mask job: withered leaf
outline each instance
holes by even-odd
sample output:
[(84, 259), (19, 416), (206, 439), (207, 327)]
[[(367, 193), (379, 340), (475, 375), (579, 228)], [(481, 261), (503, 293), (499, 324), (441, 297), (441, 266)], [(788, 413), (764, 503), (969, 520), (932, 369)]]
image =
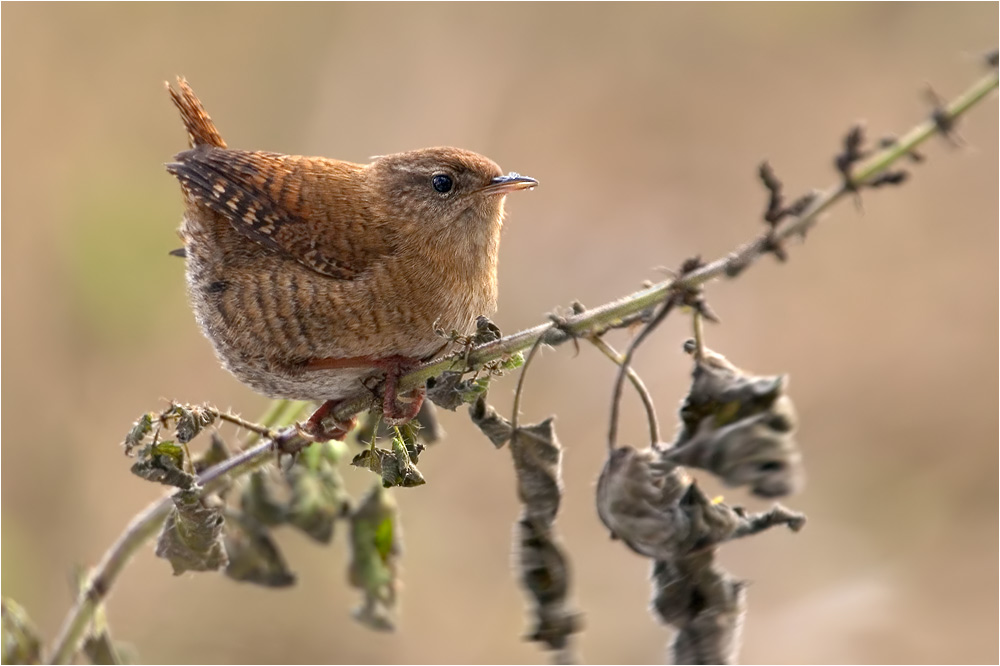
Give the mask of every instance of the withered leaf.
[(427, 398), (442, 408), (453, 411), (460, 405), (474, 402), (488, 390), (490, 378), (486, 376), (474, 377), (463, 380), (461, 372), (448, 371), (443, 373), (434, 379), (433, 384), (429, 383), (427, 391)]
[(240, 495), (240, 507), (245, 515), (260, 525), (272, 526), (284, 523), (288, 519), (286, 506), (275, 500), (270, 489), (271, 484), (267, 470), (257, 470), (251, 474)]
[(131, 466), (131, 472), (144, 479), (179, 488), (189, 490), (194, 487), (196, 480), (194, 475), (186, 471), (186, 454), (183, 447), (170, 441), (152, 443), (144, 447), (139, 451), (137, 461)]
[(225, 572), (228, 577), (241, 582), (248, 582), (268, 587), (286, 587), (295, 584), (295, 575), (289, 570), (285, 561), (267, 529), (248, 519), (239, 519), (231, 514), (226, 523), (224, 542), (228, 560)]
[(580, 614), (568, 610), (567, 603), (569, 584), (569, 574), (567, 560), (562, 550), (554, 541), (548, 528), (524, 515), (518, 523), (520, 580), (533, 599), (535, 625), (526, 640), (544, 643), (549, 649), (560, 650), (566, 648), (569, 636), (581, 629)]
[(206, 427), (215, 421), (215, 416), (213, 412), (202, 407), (174, 404), (168, 413), (178, 419), (175, 428), (177, 440), (182, 443), (188, 443), (193, 439)]
[(387, 488), (395, 486), (410, 487), (422, 485), (426, 482), (422, 475), (410, 458), (402, 438), (396, 437), (392, 439), (392, 450), (377, 448), (366, 449), (354, 457), (351, 464), (355, 466), (369, 469), (382, 477), (383, 486)]
[(379, 630), (394, 630), (393, 614), (396, 606), (398, 579), (398, 560), (402, 552), (398, 508), (390, 492), (376, 485), (365, 497), (351, 516), (351, 557), (349, 567), (349, 583), (364, 592), (364, 602), (354, 613), (354, 618), (371, 628)]
[(228, 564), (222, 536), (225, 521), (220, 509), (207, 506), (197, 490), (180, 490), (172, 496), (174, 505), (157, 540), (155, 554), (171, 562), (175, 576), (187, 571), (212, 571), (224, 568)]
[(554, 430), (554, 417), (550, 417), (539, 423), (518, 428), (511, 434), (510, 447), (518, 483), (518, 493), (527, 516), (545, 525), (551, 525), (558, 510), (561, 498), (560, 461), (561, 457), (561, 448)]
[(510, 438), (513, 430), (509, 421), (498, 413), (496, 409), (487, 403), (484, 396), (480, 396), (474, 404), (470, 406), (470, 416), (472, 421), (494, 445), (497, 448), (501, 448)]
[(155, 414), (149, 412), (144, 414), (135, 422), (130, 430), (126, 435), (123, 444), (126, 455), (131, 455), (134, 448), (141, 445), (148, 434), (152, 432), (153, 422)]

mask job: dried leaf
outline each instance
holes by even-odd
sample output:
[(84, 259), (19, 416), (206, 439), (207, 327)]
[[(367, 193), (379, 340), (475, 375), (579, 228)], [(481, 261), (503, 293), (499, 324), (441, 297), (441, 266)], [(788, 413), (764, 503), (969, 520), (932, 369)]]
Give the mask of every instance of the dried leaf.
[(748, 514), (739, 508), (711, 501), (685, 473), (659, 451), (651, 449), (639, 451), (626, 446), (612, 451), (598, 481), (597, 504), (599, 516), (611, 532), (638, 553), (658, 560), (672, 560), (732, 539), (750, 535), (778, 524), (786, 524), (794, 530), (800, 529), (804, 517), (778, 506), (766, 514)]
[(176, 444), (172, 441), (153, 442), (139, 451), (137, 460), (131, 468), (131, 472), (144, 479), (179, 488), (189, 490), (195, 486), (196, 480), (194, 475), (186, 471), (186, 455), (184, 447)]
[(282, 524), (288, 520), (288, 508), (274, 499), (270, 487), (271, 483), (267, 470), (257, 470), (250, 475), (248, 481), (244, 486), (240, 498), (240, 508), (246, 516), (258, 524), (266, 526), (272, 526)]
[(410, 487), (422, 485), (426, 482), (421, 473), (412, 462), (404, 441), (399, 437), (395, 437), (392, 441), (392, 450), (373, 448), (366, 449), (353, 458), (351, 465), (369, 469), (382, 477), (383, 486), (387, 488), (395, 486)]
[(231, 515), (226, 523), (224, 543), (228, 561), (225, 572), (227, 576), (237, 581), (253, 583), (268, 587), (286, 587), (295, 584), (295, 576), (288, 568), (279, 550), (266, 529), (250, 520)]
[(553, 424), (554, 418), (550, 417), (537, 424), (516, 428), (509, 441), (518, 483), (518, 493), (527, 516), (546, 526), (551, 525), (559, 508), (561, 496), (560, 464), (561, 458), (561, 448), (555, 433)]
[(228, 564), (222, 536), (225, 521), (220, 509), (207, 506), (197, 490), (180, 490), (172, 496), (174, 507), (166, 520), (157, 542), (155, 554), (171, 562), (175, 576), (187, 571), (213, 571), (224, 567)]
[(177, 418), (175, 429), (177, 440), (182, 443), (188, 443), (198, 435), (201, 431), (215, 421), (215, 414), (203, 407), (174, 404), (169, 411), (169, 415)]
[(131, 429), (125, 437), (123, 444), (126, 455), (131, 455), (134, 448), (140, 446), (146, 437), (152, 432), (153, 419), (157, 416), (150, 412), (141, 416), (133, 425)]
[(766, 412), (748, 417), (717, 429), (707, 418), (695, 435), (677, 447), (665, 453), (668, 459), (678, 464), (705, 469), (716, 475), (730, 487), (749, 486), (752, 493), (762, 497), (776, 497), (788, 495), (800, 489), (805, 482), (801, 454), (791, 434), (783, 430), (794, 420), (790, 400), (783, 396)]
[(683, 428), (667, 457), (675, 463), (709, 470), (731, 486), (749, 486), (755, 494), (766, 497), (787, 495), (799, 489), (804, 481), (802, 458), (793, 436), (798, 421), (791, 400), (784, 393), (787, 383), (786, 377), (764, 377), (751, 375), (737, 368), (719, 354), (707, 350), (704, 360), (695, 366), (691, 389), (680, 410)]
[(653, 575), (654, 596), (652, 608), (664, 622), (678, 629), (671, 649), (673, 664), (728, 664), (735, 663), (740, 642), (742, 619), (745, 612), (745, 582), (734, 579), (715, 563), (713, 551), (706, 551), (673, 561), (658, 561), (654, 564)]
[(519, 548), (519, 563), (521, 582), (531, 596), (533, 603), (535, 626), (525, 639), (545, 644), (549, 649), (562, 650), (567, 647), (569, 637), (581, 629), (580, 615), (569, 610), (567, 603), (569, 587), (569, 575), (566, 557), (550, 535), (550, 530), (525, 515), (517, 524)]
[(322, 543), (329, 543), (333, 536), (335, 521), (347, 516), (350, 511), (350, 498), (343, 486), (343, 482), (335, 468), (328, 464), (317, 470), (312, 470), (298, 466), (292, 468), (286, 476), (293, 492), (288, 509), (288, 521), (313, 539)]
[(484, 396), (480, 396), (470, 408), (470, 417), (473, 422), (493, 444), (497, 448), (501, 448), (510, 438), (513, 430), (509, 421), (498, 413), (495, 408), (487, 404)]
[(351, 556), (349, 568), (349, 583), (364, 592), (364, 602), (353, 614), (356, 619), (370, 628), (386, 631), (394, 630), (393, 617), (397, 600), (398, 576), (398, 560), (401, 554), (401, 534), (398, 516), (398, 508), (390, 492), (376, 485), (365, 497), (351, 516)]
[(7, 597), (2, 598), (2, 629), (3, 641), (2, 664), (39, 664), (41, 659), (41, 645), (36, 628), (24, 609), (15, 601)]
[(481, 396), (485, 394), (489, 386), (490, 376), (480, 376), (462, 380), (463, 372), (447, 371), (428, 382), (427, 397), (437, 405), (452, 412), (460, 405), (474, 402)]

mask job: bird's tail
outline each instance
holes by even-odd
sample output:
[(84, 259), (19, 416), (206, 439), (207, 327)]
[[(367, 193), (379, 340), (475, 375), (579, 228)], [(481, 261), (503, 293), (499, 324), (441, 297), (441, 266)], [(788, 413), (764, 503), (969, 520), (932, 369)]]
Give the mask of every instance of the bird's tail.
[(174, 89), (167, 81), (165, 85), (173, 102), (180, 112), (183, 121), (188, 134), (190, 147), (211, 146), (222, 148), (226, 148), (226, 144), (199, 99), (183, 77), (177, 77), (179, 91)]

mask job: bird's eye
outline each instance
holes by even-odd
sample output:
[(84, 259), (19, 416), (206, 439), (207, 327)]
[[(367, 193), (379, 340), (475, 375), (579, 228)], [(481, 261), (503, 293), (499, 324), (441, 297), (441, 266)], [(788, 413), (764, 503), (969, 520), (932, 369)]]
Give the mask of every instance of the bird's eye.
[(432, 177), (431, 184), (436, 191), (440, 193), (446, 193), (452, 190), (453, 186), (453, 181), (448, 175), (442, 174), (437, 174)]

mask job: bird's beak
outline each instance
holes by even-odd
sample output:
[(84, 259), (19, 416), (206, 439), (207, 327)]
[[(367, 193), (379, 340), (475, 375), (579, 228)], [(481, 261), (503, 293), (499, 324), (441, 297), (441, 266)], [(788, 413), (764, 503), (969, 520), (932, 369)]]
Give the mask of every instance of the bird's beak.
[(538, 181), (532, 178), (520, 175), (514, 172), (512, 172), (507, 175), (493, 178), (490, 184), (478, 191), (485, 194), (505, 194), (513, 191), (533, 188), (538, 185)]

